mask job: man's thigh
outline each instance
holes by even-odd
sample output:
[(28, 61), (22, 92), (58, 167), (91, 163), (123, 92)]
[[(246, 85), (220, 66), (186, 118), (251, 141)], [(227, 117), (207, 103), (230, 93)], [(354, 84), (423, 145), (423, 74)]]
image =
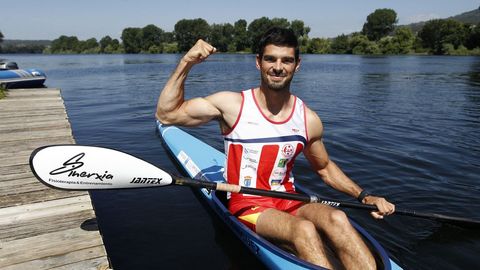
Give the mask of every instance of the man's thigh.
[(295, 224), (296, 224), (303, 219), (293, 215), (276, 209), (267, 209), (261, 213), (257, 220), (256, 226), (256, 230), (258, 234), (270, 240), (273, 240), (277, 243), (290, 243), (295, 229)]

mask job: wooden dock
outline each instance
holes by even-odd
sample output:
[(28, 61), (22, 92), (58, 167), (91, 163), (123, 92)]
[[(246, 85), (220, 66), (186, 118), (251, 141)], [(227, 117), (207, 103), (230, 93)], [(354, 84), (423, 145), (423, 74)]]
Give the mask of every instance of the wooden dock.
[(85, 192), (70, 192), (54, 190), (39, 183), (32, 174), (29, 165), (29, 158), (32, 151), (38, 147), (51, 144), (70, 144), (75, 142), (59, 89), (18, 89), (7, 91), (7, 97), (0, 100), (0, 269), (110, 269), (102, 238), (97, 228), (95, 216), (89, 194)]

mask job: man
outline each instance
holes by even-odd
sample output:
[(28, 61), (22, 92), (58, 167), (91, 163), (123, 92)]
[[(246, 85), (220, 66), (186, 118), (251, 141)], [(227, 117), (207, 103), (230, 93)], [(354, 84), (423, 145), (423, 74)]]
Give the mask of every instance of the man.
[[(229, 183), (259, 188), (290, 192), (294, 192), (293, 178), (291, 172), (295, 157), (302, 152), (309, 161), (314, 171), (329, 185), (338, 190), (358, 199), (363, 203), (376, 205), (379, 210), (371, 213), (376, 219), (394, 213), (394, 205), (380, 197), (369, 195), (343, 173), (335, 163), (330, 160), (322, 141), (323, 127), (319, 116), (303, 104), (301, 100), (290, 93), (290, 83), (300, 66), (300, 59), (297, 39), (291, 30), (279, 28), (272, 28), (263, 35), (259, 45), (259, 52), (256, 58), (256, 66), (261, 76), (260, 87), (242, 92), (218, 92), (203, 98), (184, 99), (184, 84), (192, 67), (208, 58), (217, 49), (200, 39), (183, 57), (160, 94), (156, 116), (162, 123), (189, 126), (199, 125), (215, 119), (219, 121), (221, 130), (224, 136), (227, 158), (225, 175)], [(262, 236), (290, 251), (306, 261), (328, 268), (341, 267), (348, 269), (376, 269), (375, 260), (364, 242), (349, 222), (344, 212), (322, 204), (305, 204), (294, 201), (238, 194), (232, 194), (229, 203), (229, 210), (243, 222)], [(329, 249), (326, 244), (330, 245), (341, 263), (340, 267), (329, 254)]]

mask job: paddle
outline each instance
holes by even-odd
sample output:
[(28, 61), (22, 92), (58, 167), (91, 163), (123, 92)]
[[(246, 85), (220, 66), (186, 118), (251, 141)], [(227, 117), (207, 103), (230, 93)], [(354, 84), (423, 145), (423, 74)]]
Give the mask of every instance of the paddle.
[[(173, 176), (152, 164), (129, 154), (113, 149), (92, 146), (70, 145), (53, 145), (39, 148), (32, 152), (30, 159), (30, 167), (35, 176), (44, 184), (51, 187), (64, 190), (92, 190), (158, 187), (170, 185), (182, 185), (213, 190), (273, 197), (309, 202), (315, 202), (337, 207), (342, 207), (372, 210), (377, 210), (376, 206), (326, 199), (314, 195), (296, 194), (258, 189), (223, 183), (196, 180), (188, 178)], [(466, 227), (480, 228), (480, 221), (470, 219), (431, 213), (425, 213), (409, 210), (396, 208), (395, 214), (436, 220)]]

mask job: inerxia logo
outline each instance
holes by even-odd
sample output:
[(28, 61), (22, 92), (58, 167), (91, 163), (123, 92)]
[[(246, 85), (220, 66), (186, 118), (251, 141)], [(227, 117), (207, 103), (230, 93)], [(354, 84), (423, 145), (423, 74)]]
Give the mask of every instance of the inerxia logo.
[(85, 153), (79, 153), (71, 158), (64, 162), (62, 167), (55, 169), (50, 172), (50, 175), (57, 175), (67, 173), (69, 177), (90, 178), (96, 179), (102, 181), (105, 179), (113, 179), (113, 175), (108, 173), (106, 170), (102, 175), (101, 173), (93, 172), (79, 171), (81, 172), (75, 171), (84, 165), (84, 163), (80, 161), (85, 155)]

